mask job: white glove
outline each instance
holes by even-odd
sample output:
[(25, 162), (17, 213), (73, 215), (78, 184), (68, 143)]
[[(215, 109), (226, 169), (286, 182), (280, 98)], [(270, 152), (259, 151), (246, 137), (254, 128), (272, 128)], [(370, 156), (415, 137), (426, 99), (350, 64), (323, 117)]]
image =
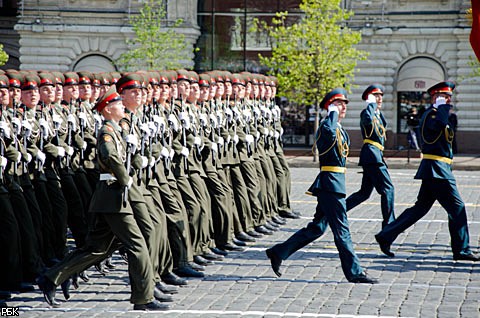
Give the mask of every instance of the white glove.
[(438, 97), (437, 97), (434, 104), (433, 105), (434, 108), (438, 108), (438, 106), (445, 104), (446, 104), (446, 100), (445, 97), (440, 96)]
[(271, 110), (272, 115), (274, 119), (274, 120), (278, 120), (280, 116), (279, 115), (279, 111), (281, 110), (278, 110), (275, 108)]
[(7, 122), (3, 121), (0, 121), (0, 128), (3, 132), (3, 133), (6, 138), (10, 138), (11, 133), (10, 128)]
[(272, 117), (272, 113), (270, 109), (266, 108), (265, 109), (265, 113), (264, 117), (267, 119), (271, 119)]
[(280, 136), (283, 136), (284, 130), (282, 126), (280, 129), (279, 135), (280, 133)]
[(58, 146), (56, 147), (57, 149), (57, 157), (63, 158), (65, 155), (65, 149), (62, 147)]
[(231, 136), (229, 135), (227, 135), (227, 139), (226, 142), (228, 145), (231, 141)]
[(154, 156), (153, 155), (150, 159), (149, 163), (149, 167), (152, 168), (153, 168), (156, 162), (156, 160)]
[(252, 144), (254, 142), (254, 138), (253, 136), (248, 134), (249, 135), (246, 135), (245, 139), (248, 144)]
[(94, 116), (94, 118), (98, 127), (102, 126), (103, 118), (102, 120), (102, 115), (95, 113)]
[[(87, 120), (87, 116), (85, 112), (80, 112), (78, 115), (78, 117), (80, 121), (80, 125), (84, 127), (85, 127)], [(96, 119), (97, 121), (98, 123), (98, 119)]]
[(374, 95), (373, 94), (369, 94), (367, 97), (366, 104), (368, 105), (372, 103), (376, 103), (376, 99)]
[(16, 154), (15, 163), (19, 164), (21, 162), (22, 154), (19, 152)]
[(130, 134), (125, 137), (125, 140), (127, 144), (127, 146), (130, 145), (130, 153), (134, 154), (135, 153), (137, 148), (138, 148), (138, 140), (135, 135), (131, 134)]
[(188, 148), (184, 147), (182, 147), (181, 154), (186, 157), (187, 157), (189, 156), (189, 152)]
[(157, 115), (154, 115), (153, 118), (153, 122), (157, 128), (157, 132), (161, 132), (165, 131), (166, 121), (165, 123), (165, 118)]
[(158, 130), (158, 129), (154, 122), (153, 121), (149, 121), (151, 122), (148, 122), (148, 127), (150, 131), (150, 136), (155, 136), (157, 134)]
[(255, 118), (257, 118), (261, 116), (261, 113), (259, 107), (255, 107), (254, 106), (253, 111)]
[(28, 163), (30, 163), (32, 159), (32, 155), (29, 153), (27, 153), (26, 156), (25, 161)]
[(5, 169), (7, 165), (8, 160), (7, 159), (6, 157), (2, 156), (0, 156), (0, 167), (3, 169)]
[(37, 153), (36, 158), (36, 159), (42, 163), (42, 166), (45, 162), (46, 156), (44, 152), (43, 154), (43, 152), (39, 150)]
[(260, 106), (259, 109), (260, 107), (261, 115), (264, 117), (266, 117), (267, 113), (267, 108), (264, 106)]
[(263, 134), (266, 136), (270, 135), (269, 134), (269, 129), (268, 128), (264, 128), (264, 130)]
[(195, 138), (194, 136), (194, 145), (200, 146), (202, 143), (202, 141), (200, 137), (196, 136)]
[(211, 150), (216, 153), (218, 152), (218, 147), (217, 143), (213, 142), (211, 145)]
[(218, 138), (218, 142), (217, 143), (221, 146), (225, 145), (224, 144), (224, 138), (220, 136)]
[(186, 129), (189, 129), (190, 127), (190, 118), (188, 113), (186, 112), (182, 112), (179, 114), (179, 118), (182, 124), (182, 127)]
[(328, 107), (328, 115), (332, 112), (337, 112), (338, 114), (338, 107), (336, 105), (332, 104), (331, 103)]
[(199, 116), (199, 120), (201, 125), (204, 126), (208, 125), (207, 124), (207, 115), (203, 113), (202, 112)]
[(231, 123), (233, 119), (233, 113), (231, 109), (230, 108), (226, 108), (225, 110), (225, 114), (227, 119), (229, 123)]
[(277, 131), (275, 131), (274, 134), (275, 139), (277, 139), (278, 140), (280, 136), (280, 133)]
[(269, 136), (272, 137), (274, 136), (274, 130), (269, 130)]
[(168, 122), (169, 122), (171, 127), (174, 131), (178, 131), (179, 129), (179, 124), (177, 119), (174, 114), (170, 114), (168, 117)]
[(223, 114), (221, 110), (217, 110), (216, 112), (217, 122), (218, 125), (222, 125), (223, 119)]
[(169, 156), (171, 160), (172, 160), (175, 154), (174, 150), (172, 149), (171, 148)]
[(140, 126), (140, 130), (142, 133), (143, 134), (147, 137), (149, 137), (150, 131), (150, 130), (147, 123), (141, 123)]
[(30, 123), (27, 120), (23, 120), (22, 123), (22, 127), (24, 135), (28, 138), (29, 137), (30, 137), (32, 131), (32, 127)]
[(61, 128), (60, 127), (63, 122), (63, 120), (59, 115), (55, 114), (52, 116), (52, 120), (54, 124), (55, 129)]
[(83, 141), (81, 149), (84, 151), (86, 150), (88, 145), (87, 142)]
[(129, 177), (129, 180), (127, 184), (127, 188), (130, 189), (131, 189), (131, 188), (133, 184), (133, 178), (131, 177)]
[(160, 156), (164, 158), (168, 158), (170, 155), (170, 154), (169, 150), (165, 147), (163, 147), (161, 151)]
[(244, 119), (248, 124), (250, 122), (252, 114), (250, 110), (248, 109), (246, 109), (242, 111)]
[(234, 119), (237, 120), (238, 120), (239, 117), (240, 119), (241, 114), (238, 108), (239, 107), (234, 107), (233, 110)]
[(69, 114), (67, 117), (67, 121), (71, 126), (72, 131), (77, 131), (77, 127), (76, 120), (75, 116), (73, 114)]
[(260, 138), (260, 133), (258, 130), (256, 134), (256, 139), (259, 140)]
[(148, 158), (145, 156), (140, 156), (142, 161), (141, 167), (142, 169), (146, 168), (149, 162)]
[(217, 119), (217, 118), (214, 114), (210, 114), (209, 116), (211, 127), (214, 129), (216, 129), (218, 124)]
[(239, 138), (237, 134), (236, 133), (233, 137), (233, 141), (235, 145), (238, 144), (239, 140)]
[(67, 146), (66, 151), (66, 153), (70, 156), (72, 156), (74, 152), (74, 148), (70, 146)]
[(21, 122), (19, 118), (13, 118), (11, 121), (12, 125), (13, 125), (17, 132), (19, 132), (22, 127), (22, 126)]
[(39, 123), (40, 128), (42, 131), (42, 135), (43, 133), (44, 138), (48, 138), (47, 137), (49, 133), (49, 127), (47, 121), (43, 118), (41, 118), (38, 123)]

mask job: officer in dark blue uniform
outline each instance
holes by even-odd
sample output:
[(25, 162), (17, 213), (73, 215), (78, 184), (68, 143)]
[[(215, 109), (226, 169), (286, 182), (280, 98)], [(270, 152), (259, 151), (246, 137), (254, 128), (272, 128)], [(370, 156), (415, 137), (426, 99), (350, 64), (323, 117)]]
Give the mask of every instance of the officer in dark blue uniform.
[(421, 119), (419, 129), (423, 158), (414, 179), (422, 179), (422, 182), (415, 205), (407, 209), (394, 221), (386, 226), (375, 237), (383, 253), (391, 257), (395, 256), (390, 250), (391, 245), (398, 235), (414, 224), (428, 213), (434, 202), (438, 201), (448, 214), (448, 218), (452, 252), (454, 260), (462, 260), (479, 261), (480, 257), (472, 253), (469, 244), (469, 233), (465, 205), (458, 191), (451, 167), (453, 155), (452, 151), (453, 129), (449, 126), (448, 121), (452, 93), (455, 87), (454, 83), (448, 81), (439, 83), (429, 88), (428, 92), (431, 96), (433, 105), (427, 109)]
[(299, 230), (286, 241), (266, 250), (266, 254), (270, 258), (272, 268), (277, 276), (281, 276), (280, 268), (282, 261), (286, 259), (296, 251), (323, 235), (328, 224), (332, 230), (336, 246), (338, 250), (344, 274), (349, 281), (355, 283), (376, 283), (377, 281), (366, 276), (353, 249), (346, 212), (345, 171), (346, 158), (348, 154), (350, 140), (348, 135), (339, 122), (345, 117), (348, 100), (346, 96), (346, 91), (342, 88), (337, 88), (328, 93), (321, 102), (320, 106), (328, 110), (328, 115), (321, 123), (316, 135), (316, 145), (319, 152), (320, 172), (309, 190), (309, 194), (316, 196), (318, 202), (313, 220), (305, 227)]
[(383, 155), (384, 145), (386, 138), (386, 129), (387, 123), (381, 111), (383, 103), (383, 97), (384, 87), (379, 84), (372, 84), (366, 88), (362, 95), (362, 99), (366, 102), (367, 106), (360, 114), (360, 124), (363, 141), (363, 145), (361, 150), (359, 164), (363, 169), (363, 176), (360, 190), (350, 195), (346, 200), (347, 212), (369, 198), (374, 188), (381, 196), (381, 207), (383, 219), (382, 228), (395, 219), (394, 210), (394, 187), (389, 174)]

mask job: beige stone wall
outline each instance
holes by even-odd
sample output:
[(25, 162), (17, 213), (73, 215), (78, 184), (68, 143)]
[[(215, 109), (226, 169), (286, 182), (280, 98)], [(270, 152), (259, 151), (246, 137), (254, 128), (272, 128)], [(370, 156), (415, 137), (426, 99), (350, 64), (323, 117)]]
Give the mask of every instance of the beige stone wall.
[[(22, 69), (37, 69), (68, 71), (74, 69), (75, 65), (85, 57), (92, 55), (101, 56), (108, 60), (115, 61), (126, 49), (126, 40), (134, 35), (128, 23), (129, 15), (137, 13), (141, 5), (140, 0), (115, 0), (99, 1), (77, 0), (46, 1), (26, 0), (20, 10), (20, 17), (15, 29), (20, 37), (20, 60)], [(192, 48), (199, 35), (199, 29), (194, 18), (196, 18), (196, 0), (170, 0), (168, 4), (168, 19), (175, 19), (181, 16), (185, 16), (185, 23), (174, 31), (184, 34)], [(187, 67), (193, 67), (193, 52), (189, 61), (180, 61)]]
[[(465, 79), (470, 72), (469, 60), (474, 57), (469, 41), (470, 28), (464, 14), (465, 10), (470, 7), (470, 1), (465, 0), (447, 1), (438, 0), (408, 1), (404, 0), (392, 1), (373, 0), (369, 1), (352, 1), (346, 1), (345, 5), (356, 13), (350, 25), (361, 30), (363, 35), (362, 41), (358, 48), (369, 52), (368, 61), (359, 61), (353, 90), (350, 95), (349, 116), (344, 122), (350, 130), (359, 130), (358, 116), (364, 105), (360, 98), (362, 92), (370, 83), (377, 82), (385, 85), (386, 91), (384, 98), (384, 113), (390, 125), (388, 147), (393, 148), (404, 143), (404, 136), (397, 136), (397, 83), (399, 70), (406, 62), (417, 57), (426, 57), (439, 63), (444, 71), (446, 79), (455, 81), (457, 85), (454, 102), (458, 110), (459, 130), (458, 135), (462, 137), (459, 145), (460, 151), (480, 152), (480, 145), (477, 141), (480, 137), (480, 106), (478, 78)], [(360, 138), (354, 138), (352, 147), (359, 147), (361, 142)]]

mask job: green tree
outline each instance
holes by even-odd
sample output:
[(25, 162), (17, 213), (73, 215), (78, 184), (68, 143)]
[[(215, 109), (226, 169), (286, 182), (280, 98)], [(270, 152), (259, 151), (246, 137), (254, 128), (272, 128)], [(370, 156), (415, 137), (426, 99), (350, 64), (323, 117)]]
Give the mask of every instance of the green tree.
[[(257, 22), (254, 27), (257, 31), (264, 29), (269, 35), (272, 45), (272, 57), (260, 56), (261, 63), (265, 64), (278, 79), (279, 83), (279, 94), (284, 95), (292, 102), (305, 105), (314, 105), (316, 116), (314, 130), (318, 129), (319, 115), (319, 103), (327, 92), (336, 87), (344, 87), (348, 90), (354, 77), (354, 73), (357, 61), (366, 59), (368, 53), (357, 49), (353, 46), (360, 42), (361, 36), (360, 32), (349, 29), (346, 23), (353, 13), (340, 8), (340, 0), (303, 0), (299, 9), (304, 13), (303, 17), (293, 24), (287, 23), (288, 12), (278, 12), (270, 25)], [(318, 153), (315, 147), (313, 161), (317, 160)]]
[(129, 21), (135, 34), (135, 38), (127, 40), (129, 50), (121, 55), (116, 64), (122, 69), (126, 71), (133, 71), (142, 68), (160, 70), (177, 68), (182, 67), (180, 60), (189, 60), (187, 45), (184, 35), (175, 32), (173, 28), (180, 26), (184, 22), (181, 18), (173, 22), (168, 22), (166, 18), (167, 14), (166, 9), (166, 0), (146, 0), (138, 15), (132, 15)]
[(305, 15), (294, 24), (287, 23), (288, 12), (278, 12), (270, 25), (256, 21), (254, 30), (267, 32), (271, 40), (272, 46), (272, 56), (260, 56), (261, 63), (267, 66), (279, 81), (279, 93), (295, 103), (317, 106), (327, 92), (336, 87), (345, 87), (349, 90), (350, 84), (354, 77), (354, 70), (358, 61), (366, 59), (368, 53), (353, 47), (361, 41), (361, 33), (348, 28), (345, 23), (354, 13), (341, 9), (339, 0), (303, 0), (299, 7)]
[(1, 66), (5, 65), (9, 58), (8, 54), (3, 50), (3, 44), (0, 44), (0, 66)]

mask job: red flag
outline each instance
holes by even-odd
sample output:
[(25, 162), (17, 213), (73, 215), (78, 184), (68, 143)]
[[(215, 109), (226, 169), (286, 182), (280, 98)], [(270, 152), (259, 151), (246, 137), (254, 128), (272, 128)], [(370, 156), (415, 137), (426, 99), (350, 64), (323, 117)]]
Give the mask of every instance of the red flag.
[(472, 8), (472, 28), (470, 36), (470, 42), (473, 50), (476, 55), (477, 58), (480, 62), (480, 0), (471, 0)]

